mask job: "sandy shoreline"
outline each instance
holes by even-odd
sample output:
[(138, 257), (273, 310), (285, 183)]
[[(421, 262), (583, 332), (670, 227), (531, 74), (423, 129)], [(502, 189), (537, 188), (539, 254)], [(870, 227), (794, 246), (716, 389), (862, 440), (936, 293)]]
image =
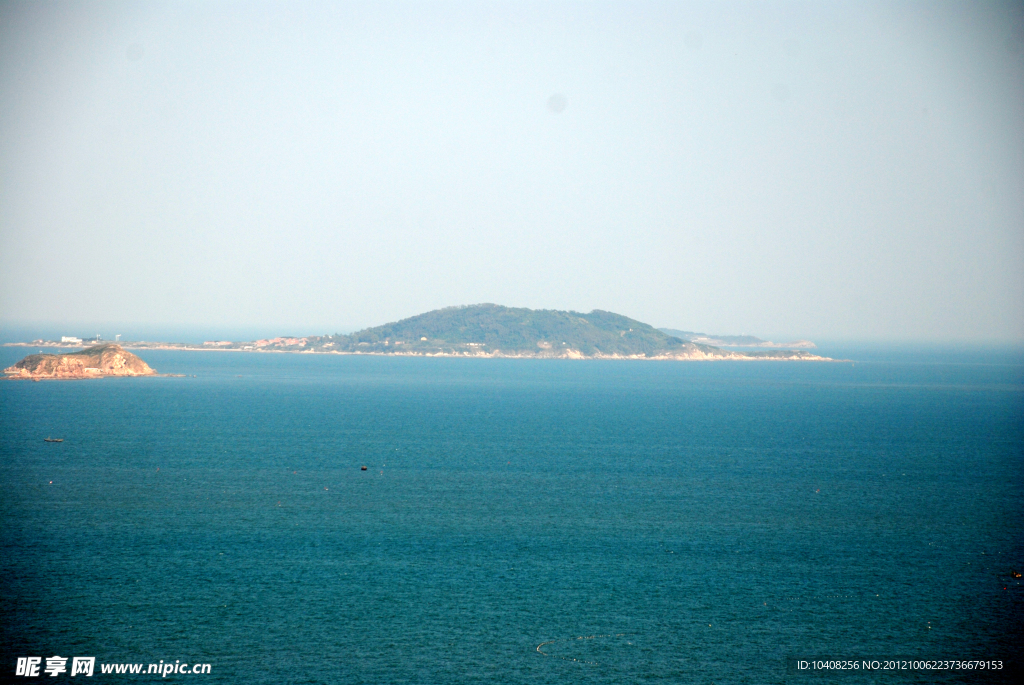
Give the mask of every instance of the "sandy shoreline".
[[(177, 345), (173, 344), (134, 344), (127, 342), (120, 345), (127, 350), (151, 350), (285, 354), (402, 357), (414, 357), (484, 359), (552, 359), (575, 360), (632, 360), (655, 361), (844, 361), (816, 355), (785, 357), (763, 356), (750, 356), (735, 352), (723, 350), (721, 355), (709, 355), (701, 352), (676, 355), (585, 355), (575, 350), (569, 350), (561, 354), (521, 354), (497, 352), (398, 352), (315, 350), (250, 349)], [(55, 350), (68, 350), (85, 349), (80, 347), (46, 346), (29, 343), (4, 343), (3, 347), (48, 348)]]

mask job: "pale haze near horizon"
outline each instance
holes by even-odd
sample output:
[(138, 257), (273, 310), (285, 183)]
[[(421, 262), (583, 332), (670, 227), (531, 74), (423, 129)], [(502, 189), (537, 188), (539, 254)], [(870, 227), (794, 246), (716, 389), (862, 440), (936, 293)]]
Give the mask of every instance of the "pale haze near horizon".
[(531, 308), (614, 311), (657, 326), (722, 334), (865, 340), (1024, 341), (1024, 9), (1020, 3), (398, 3), (3, 3), (0, 9), (0, 326), (84, 334), (169, 329), (266, 335), (347, 332), (451, 305), (487, 302)]

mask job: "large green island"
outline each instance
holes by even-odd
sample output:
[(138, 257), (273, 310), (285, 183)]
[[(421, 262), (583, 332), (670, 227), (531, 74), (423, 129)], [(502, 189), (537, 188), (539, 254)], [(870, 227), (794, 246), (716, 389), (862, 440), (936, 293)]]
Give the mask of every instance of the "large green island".
[[(283, 337), (246, 342), (208, 341), (201, 347), (205, 349), (423, 356), (595, 359), (762, 360), (828, 360), (801, 350), (731, 351), (674, 336), (641, 322), (619, 314), (598, 310), (587, 313), (568, 311), (513, 308), (492, 304), (479, 304), (444, 308), (346, 335)], [(179, 347), (175, 345), (125, 343), (132, 347)]]
[[(799, 360), (832, 361), (801, 349), (727, 350), (665, 331), (622, 315), (600, 310), (584, 313), (569, 311), (513, 308), (492, 304), (478, 304), (439, 309), (398, 321), (348, 334), (284, 337), (251, 341), (207, 341), (201, 345), (163, 342), (122, 342), (123, 347), (134, 349), (203, 349), (208, 350), (426, 356), (591, 359), (720, 360)], [(32, 343), (16, 343), (24, 346), (57, 347), (60, 343), (37, 340)], [(799, 341), (812, 347), (812, 343)]]

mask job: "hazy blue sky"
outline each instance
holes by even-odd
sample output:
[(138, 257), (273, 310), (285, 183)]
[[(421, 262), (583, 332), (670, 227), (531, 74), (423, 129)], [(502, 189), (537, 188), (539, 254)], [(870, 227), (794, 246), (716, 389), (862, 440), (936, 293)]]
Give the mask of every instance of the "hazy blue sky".
[(662, 327), (777, 337), (1024, 340), (1024, 3), (486, 3), (3, 3), (0, 7), (0, 320), (6, 327), (56, 325), (78, 334), (117, 332), (106, 325), (302, 334), (353, 330), (449, 305), (488, 302), (537, 308), (613, 310)]

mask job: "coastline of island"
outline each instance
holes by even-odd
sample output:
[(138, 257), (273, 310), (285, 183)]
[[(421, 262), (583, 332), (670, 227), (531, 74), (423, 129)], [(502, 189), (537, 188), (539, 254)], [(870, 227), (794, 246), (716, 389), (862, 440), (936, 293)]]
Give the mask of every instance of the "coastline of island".
[[(316, 336), (288, 336), (244, 342), (217, 340), (194, 343), (131, 341), (117, 342), (123, 349), (321, 354), (420, 357), (639, 360), (662, 361), (838, 361), (808, 352), (814, 345), (808, 341), (799, 341), (799, 349), (729, 350), (668, 333), (673, 329), (660, 329), (622, 315), (600, 310), (583, 313), (570, 311), (512, 308), (491, 304), (479, 304), (445, 308), (353, 333)], [(105, 341), (64, 338), (61, 342), (40, 340), (24, 343), (6, 343), (7, 346), (68, 349), (68, 343), (112, 344)]]

